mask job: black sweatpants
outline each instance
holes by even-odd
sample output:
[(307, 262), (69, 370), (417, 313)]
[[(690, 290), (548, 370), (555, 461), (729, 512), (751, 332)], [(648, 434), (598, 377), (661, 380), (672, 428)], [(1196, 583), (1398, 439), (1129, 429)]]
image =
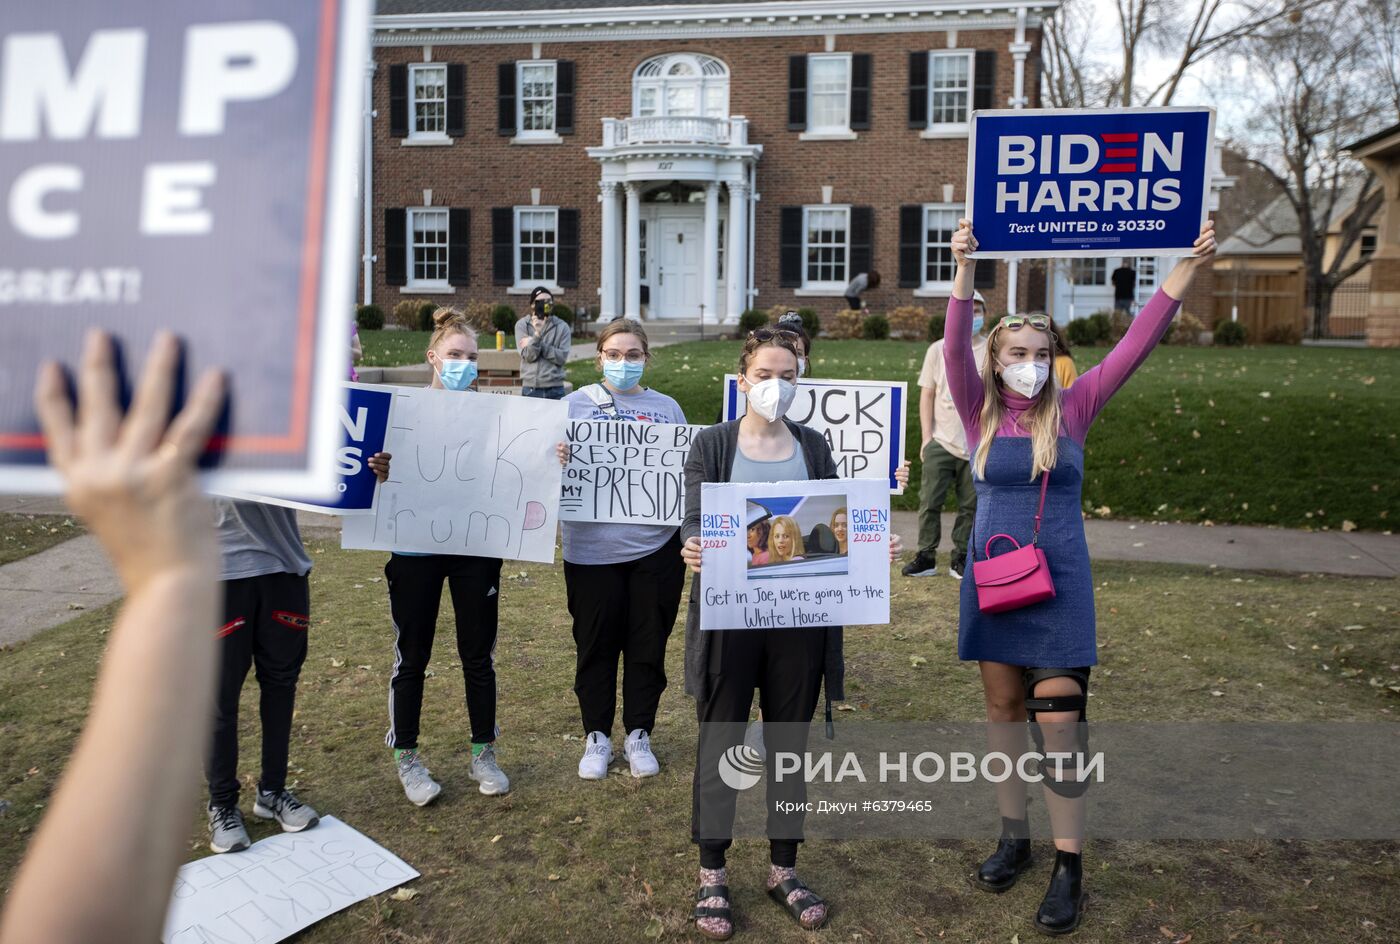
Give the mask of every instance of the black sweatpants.
[(778, 783), (773, 772), (778, 752), (802, 754), (806, 750), (808, 730), (817, 704), (825, 660), (826, 630), (819, 628), (714, 631), (708, 681), (708, 697), (696, 704), (700, 735), (693, 786), (692, 840), (700, 846), (700, 863), (703, 868), (722, 868), (730, 845), (737, 793), (722, 781), (718, 761), (727, 749), (743, 743), (755, 688), (759, 693), (767, 758), (766, 799), (771, 861), (779, 866), (794, 867), (805, 815), (801, 812), (779, 813), (776, 802), (806, 803), (806, 784), (801, 776), (787, 775)]
[(424, 675), (431, 656), (444, 580), (449, 584), (455, 619), (458, 650), (462, 666), (473, 743), (492, 743), (496, 736), (496, 678), (493, 660), (498, 628), (499, 583), (502, 563), (500, 559), (455, 555), (416, 556), (393, 554), (385, 567), (395, 634), (395, 661), (390, 682), (388, 746), (399, 749), (417, 748), (423, 695)]
[(240, 789), (238, 774), (238, 717), (240, 693), (250, 667), (254, 667), (260, 691), (260, 716), (262, 731), (262, 761), (260, 789), (276, 792), (285, 788), (296, 687), (308, 646), (309, 581), (306, 575), (277, 573), (222, 582), (224, 601), (223, 623), (218, 632), (220, 639), (219, 675), (212, 742), (205, 761), (211, 806), (236, 806)]
[(616, 708), (618, 661), (623, 662), (623, 726), (627, 733), (639, 728), (650, 733), (654, 726), (658, 704), (667, 684), (664, 661), (667, 642), (675, 623), (685, 579), (678, 535), (674, 535), (660, 549), (635, 560), (616, 564), (586, 565), (564, 562), (568, 607), (573, 620), (573, 634), (577, 650), (575, 692), (578, 697), (585, 736), (597, 730), (611, 737)]

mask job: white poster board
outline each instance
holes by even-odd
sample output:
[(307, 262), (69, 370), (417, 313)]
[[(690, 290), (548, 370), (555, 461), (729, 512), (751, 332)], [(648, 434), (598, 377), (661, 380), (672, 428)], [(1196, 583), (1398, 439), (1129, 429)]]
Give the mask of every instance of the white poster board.
[(183, 865), (177, 874), (162, 936), (162, 944), (209, 944), (238, 941), (242, 944), (273, 944), (355, 903), (418, 877), (418, 872), (396, 856), (336, 818), (326, 815), (314, 829), (294, 834), (281, 834), (259, 841), (240, 853), (209, 856)]
[(704, 484), (701, 499), (702, 584), (701, 629), (754, 629), (887, 624), (889, 620), (890, 494), (879, 479), (840, 479), (754, 484)]
[(693, 438), (705, 426), (609, 420), (575, 420), (569, 425), (569, 464), (564, 468), (559, 518), (566, 521), (627, 523), (680, 526), (685, 514), (684, 466)]
[[(904, 460), (907, 399), (907, 385), (903, 382), (809, 379), (798, 381), (798, 393), (785, 418), (820, 432), (830, 445), (840, 477), (885, 479), (892, 494), (903, 494), (895, 479), (895, 472)], [(738, 390), (737, 376), (731, 374), (724, 377), (723, 418), (728, 421), (742, 417), (747, 409), (746, 397)]]
[(392, 456), (389, 479), (382, 484), (374, 514), (344, 519), (342, 548), (460, 554), (550, 563), (554, 558), (562, 473), (555, 448), (566, 437), (567, 407), (561, 402), (534, 398), (489, 396), (427, 388), (398, 391), (386, 449)]

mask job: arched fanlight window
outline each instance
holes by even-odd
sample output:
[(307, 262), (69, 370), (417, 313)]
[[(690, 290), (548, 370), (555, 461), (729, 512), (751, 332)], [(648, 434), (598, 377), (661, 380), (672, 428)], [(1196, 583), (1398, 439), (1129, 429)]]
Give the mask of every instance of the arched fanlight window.
[(633, 88), (634, 94), (633, 113), (636, 117), (659, 116), (703, 116), (717, 118), (727, 117), (729, 108), (729, 71), (723, 62), (707, 55), (682, 53), (658, 56), (644, 61), (635, 72)]

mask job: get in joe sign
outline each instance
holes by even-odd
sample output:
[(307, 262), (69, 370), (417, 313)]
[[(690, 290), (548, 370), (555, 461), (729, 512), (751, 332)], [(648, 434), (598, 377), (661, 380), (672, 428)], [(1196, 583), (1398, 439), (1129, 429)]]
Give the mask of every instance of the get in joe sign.
[(974, 112), (969, 150), (967, 218), (973, 221), (980, 258), (1075, 257), (1189, 254), (1207, 214), (1214, 112), (1211, 108), (1158, 108), (998, 110)]
[(16, 491), (55, 491), (60, 483), (45, 465), (45, 448), (31, 407), (36, 367), (44, 359), (75, 367), (86, 330), (97, 326), (116, 337), (127, 379), (138, 378), (154, 331), (167, 327), (184, 339), (187, 380), (220, 366), (229, 377), (229, 412), (205, 459), (208, 488), (330, 497), (335, 487), (335, 451), (340, 442), (341, 382), (348, 367), (356, 240), (357, 170), (370, 0), (225, 0), (217, 3), (164, 0), (5, 0), (0, 8), (0, 333), (0, 487)]

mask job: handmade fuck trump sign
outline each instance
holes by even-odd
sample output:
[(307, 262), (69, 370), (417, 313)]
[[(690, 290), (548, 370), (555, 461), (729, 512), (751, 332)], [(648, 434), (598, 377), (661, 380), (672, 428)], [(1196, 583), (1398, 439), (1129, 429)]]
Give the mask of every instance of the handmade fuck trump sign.
[(31, 405), (36, 367), (49, 358), (75, 367), (85, 331), (96, 326), (116, 336), (128, 376), (137, 377), (154, 331), (166, 327), (185, 339), (188, 378), (212, 366), (228, 372), (231, 409), (205, 460), (210, 488), (331, 497), (339, 429), (336, 414), (348, 361), (355, 241), (356, 175), (369, 0), (242, 0), (235, 4), (66, 0), (62, 3), (5, 3), (0, 38), (0, 324), (0, 484), (11, 490), (56, 491)]
[(967, 209), (978, 243), (977, 258), (1083, 257), (1137, 255), (1188, 255), (1207, 215), (1215, 112), (1209, 108), (1150, 108), (1002, 110), (974, 112), (968, 154)]
[(545, 562), (553, 562), (562, 473), (556, 449), (567, 433), (567, 406), (557, 401), (518, 397), (501, 397), (426, 388), (397, 391), (386, 449), (392, 456), (389, 479), (380, 485), (374, 514), (346, 517), (342, 531), (343, 548), (453, 554)]
[(684, 467), (692, 439), (704, 426), (606, 420), (575, 420), (570, 423), (568, 443), (569, 461), (564, 470), (559, 518), (568, 521), (671, 525), (680, 526), (685, 514)]
[(315, 829), (304, 833), (275, 835), (233, 855), (215, 855), (184, 864), (177, 874), (162, 936), (162, 944), (206, 944), (237, 941), (246, 944), (273, 944), (355, 903), (419, 877), (419, 873), (395, 855), (332, 816), (324, 816)]
[[(892, 494), (903, 492), (895, 480), (895, 473), (904, 460), (904, 433), (906, 426), (907, 385), (903, 382), (803, 379), (798, 382), (798, 393), (785, 418), (817, 430), (827, 439), (841, 477), (885, 479)], [(746, 397), (738, 390), (737, 375), (725, 376), (723, 415), (726, 422), (742, 417), (747, 410)]]
[(765, 629), (889, 623), (890, 493), (881, 480), (867, 478), (750, 484), (704, 484), (701, 497), (702, 584), (701, 629)]

